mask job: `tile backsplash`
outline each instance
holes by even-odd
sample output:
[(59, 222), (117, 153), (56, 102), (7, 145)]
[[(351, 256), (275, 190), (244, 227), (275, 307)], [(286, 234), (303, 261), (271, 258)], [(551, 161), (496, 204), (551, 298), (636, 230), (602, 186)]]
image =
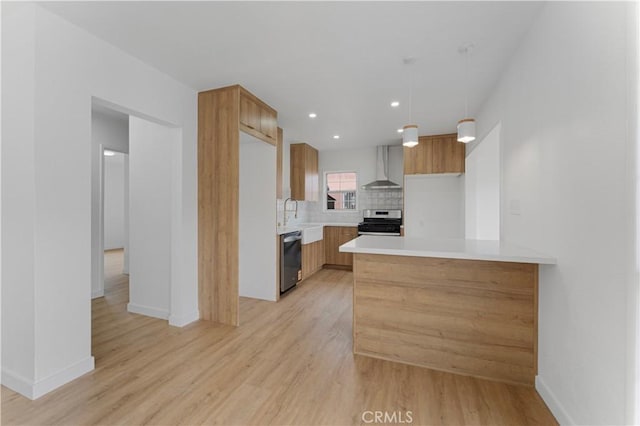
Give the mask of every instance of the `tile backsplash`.
[[(287, 212), (286, 210), (287, 219), (286, 220), (287, 224), (292, 224), (310, 222), (308, 219), (308, 204), (314, 204), (309, 202), (299, 201), (297, 202), (298, 208), (296, 218), (295, 212), (295, 208), (296, 202), (290, 200), (287, 204)], [(284, 225), (284, 217), (285, 213), (284, 206), (285, 200), (281, 199), (277, 199), (277, 209), (276, 216), (278, 225)]]
[(385, 190), (363, 190), (359, 192), (360, 202), (359, 204), (361, 209), (402, 209), (403, 203), (403, 193), (402, 189), (389, 189)]
[[(362, 190), (358, 191), (358, 211), (327, 211), (323, 210), (323, 203), (302, 201), (298, 201), (298, 214), (296, 219), (293, 211), (295, 203), (289, 202), (287, 206), (287, 224), (310, 222), (311, 223), (357, 223), (362, 221), (362, 210), (367, 209), (402, 209), (403, 205), (403, 193), (402, 189), (388, 189), (384, 190)], [(277, 219), (279, 223), (283, 223), (284, 211), (284, 200), (277, 200)]]

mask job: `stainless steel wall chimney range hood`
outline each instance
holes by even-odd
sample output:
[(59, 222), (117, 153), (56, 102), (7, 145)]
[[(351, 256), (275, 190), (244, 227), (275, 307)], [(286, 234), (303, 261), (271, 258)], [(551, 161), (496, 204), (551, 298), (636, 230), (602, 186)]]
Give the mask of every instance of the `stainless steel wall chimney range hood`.
[(389, 146), (378, 146), (377, 149), (376, 174), (376, 180), (367, 184), (362, 186), (362, 189), (368, 190), (371, 189), (401, 189), (401, 185), (396, 184), (388, 179), (388, 164)]

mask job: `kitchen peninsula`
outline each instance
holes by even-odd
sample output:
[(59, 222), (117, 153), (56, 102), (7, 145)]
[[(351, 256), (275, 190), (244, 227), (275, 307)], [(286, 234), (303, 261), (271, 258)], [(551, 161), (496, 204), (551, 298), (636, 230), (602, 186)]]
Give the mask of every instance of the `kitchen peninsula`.
[(431, 240), (402, 237), (362, 236), (340, 246), (340, 251), (354, 253), (353, 334), (353, 352), (358, 354), (462, 374), (519, 384), (533, 385), (537, 371), (538, 288), (538, 264), (556, 264), (556, 259), (529, 250), (498, 241), (464, 240)]

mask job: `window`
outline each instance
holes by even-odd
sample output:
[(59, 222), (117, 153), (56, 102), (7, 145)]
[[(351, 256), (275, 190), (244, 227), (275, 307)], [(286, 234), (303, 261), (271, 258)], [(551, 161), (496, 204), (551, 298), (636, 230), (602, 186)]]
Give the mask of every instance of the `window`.
[(325, 172), (326, 192), (325, 190), (326, 210), (333, 211), (356, 210), (357, 206), (357, 174), (354, 172)]

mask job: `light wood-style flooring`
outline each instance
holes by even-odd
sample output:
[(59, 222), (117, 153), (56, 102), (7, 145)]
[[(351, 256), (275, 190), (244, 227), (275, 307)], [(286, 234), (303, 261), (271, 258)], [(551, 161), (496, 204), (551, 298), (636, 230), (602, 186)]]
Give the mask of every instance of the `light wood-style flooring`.
[[(352, 272), (323, 269), (276, 303), (243, 298), (240, 305), (241, 326), (237, 328), (200, 321), (181, 329), (168, 326), (168, 322), (126, 312), (128, 278), (120, 274), (122, 252), (107, 252), (105, 297), (93, 301), (93, 354), (97, 363), (94, 371), (34, 402), (2, 387), (2, 425), (89, 425), (152, 424), (156, 425), (201, 424), (246, 425), (344, 425), (364, 423), (362, 416), (365, 411), (383, 411), (407, 422), (409, 410), (413, 425), (481, 425), (558, 424), (533, 388), (504, 384), (352, 355)], [(365, 414), (368, 422), (374, 414)]]

